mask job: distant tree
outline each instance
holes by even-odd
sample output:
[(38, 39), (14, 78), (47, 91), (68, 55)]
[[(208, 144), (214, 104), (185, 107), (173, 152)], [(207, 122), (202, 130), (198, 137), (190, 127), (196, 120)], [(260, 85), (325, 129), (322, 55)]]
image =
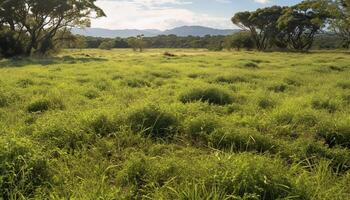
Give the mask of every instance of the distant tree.
[(254, 40), (256, 48), (259, 50), (264, 50), (268, 48), (272, 44), (272, 40), (278, 32), (277, 26), (277, 22), (280, 16), (282, 15), (284, 8), (278, 6), (275, 6), (256, 10), (255, 12), (239, 12), (232, 18), (232, 22), (239, 27), (246, 31), (250, 32), (253, 40)]
[(144, 39), (144, 35), (137, 35), (139, 36), (135, 37), (128, 38), (128, 43), (131, 48), (135, 51), (140, 50), (138, 51), (142, 52), (146, 46), (146, 41)]
[(283, 14), (278, 21), (278, 27), (283, 30), (287, 32), (287, 40), (290, 48), (300, 51), (305, 51), (309, 50), (312, 46), (314, 39), (315, 35), (320, 32), (325, 25), (325, 21), (329, 18), (329, 13), (326, 11), (328, 6), (326, 2), (321, 0), (307, 0), (285, 10)]
[(337, 34), (338, 36), (342, 38), (343, 42), (343, 46), (346, 48), (350, 48), (350, 0), (347, 1), (343, 0), (336, 0), (334, 1), (330, 0), (331, 5), (329, 8), (329, 12), (330, 12), (332, 17), (331, 17), (328, 28), (333, 32)]
[[(18, 50), (14, 51), (10, 49), (10, 52), (22, 53), (22, 49), (24, 55), (30, 55), (33, 53), (45, 53), (49, 50), (60, 40), (59, 36), (64, 36), (69, 30), (69, 28), (76, 26), (82, 27), (89, 26), (91, 17), (98, 17), (105, 16), (104, 12), (95, 5), (96, 0), (71, 0), (67, 1), (53, 0), (0, 0), (0, 24), (2, 40), (12, 40), (16, 43), (12, 46), (18, 48)], [(3, 48), (2, 46), (0, 47), (2, 52), (6, 51), (7, 47)], [(9, 35), (13, 35), (11, 39), (9, 39)]]
[(99, 49), (108, 50), (110, 50), (115, 47), (115, 41), (113, 40), (107, 40), (103, 41), (99, 46)]
[(235, 33), (232, 35), (226, 37), (225, 40), (225, 48), (230, 49), (234, 48), (239, 51), (240, 50), (243, 48), (250, 49), (254, 48), (254, 42), (252, 39), (250, 32), (246, 31), (240, 31), (242, 32)]

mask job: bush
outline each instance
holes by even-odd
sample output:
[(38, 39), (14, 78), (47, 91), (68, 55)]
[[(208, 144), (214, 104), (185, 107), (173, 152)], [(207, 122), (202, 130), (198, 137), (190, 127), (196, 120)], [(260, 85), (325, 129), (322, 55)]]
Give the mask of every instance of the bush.
[(163, 111), (159, 108), (155, 106), (149, 106), (136, 109), (129, 114), (128, 118), (131, 128), (134, 132), (139, 132), (154, 139), (167, 139), (173, 137), (177, 130), (178, 122), (177, 118), (173, 115), (169, 113)]
[(61, 110), (65, 108), (64, 104), (62, 100), (58, 98), (53, 98), (49, 99), (40, 99), (35, 101), (31, 103), (27, 106), (27, 111), (30, 113), (41, 113), (47, 111), (51, 109), (53, 110), (57, 109), (61, 109)]
[(51, 180), (51, 173), (47, 162), (45, 157), (40, 154), (40, 150), (35, 148), (33, 144), (28, 141), (22, 139), (10, 140), (4, 139), (0, 139), (0, 186), (0, 199), (15, 199), (19, 197), (34, 198), (36, 190), (40, 188), (42, 191), (45, 187), (49, 187), (49, 183)]
[(205, 88), (207, 89), (198, 88), (196, 89), (193, 89), (181, 95), (180, 100), (184, 103), (189, 103), (194, 101), (198, 101), (207, 102), (210, 104), (223, 105), (230, 104), (234, 101), (230, 94), (226, 91), (221, 89), (215, 88)]

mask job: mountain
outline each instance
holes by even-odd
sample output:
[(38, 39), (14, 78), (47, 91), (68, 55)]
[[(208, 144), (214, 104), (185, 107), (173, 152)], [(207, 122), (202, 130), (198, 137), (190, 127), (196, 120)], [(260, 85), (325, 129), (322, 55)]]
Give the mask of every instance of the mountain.
[(72, 33), (86, 36), (101, 37), (112, 38), (119, 37), (123, 38), (135, 36), (144, 34), (143, 35), (147, 37), (151, 37), (161, 35), (171, 35), (171, 34), (179, 36), (195, 36), (216, 35), (229, 35), (240, 30), (235, 29), (218, 29), (200, 26), (183, 26), (163, 31), (152, 29), (139, 30), (137, 29), (129, 29), (113, 30), (98, 28), (91, 28), (81, 29), (73, 28)]
[(164, 31), (162, 34), (166, 35), (170, 35), (173, 34), (179, 36), (200, 36), (202, 37), (206, 35), (229, 35), (233, 33), (238, 31), (239, 30), (229, 29), (218, 29), (200, 26), (181, 26), (183, 27), (179, 27), (172, 29)]

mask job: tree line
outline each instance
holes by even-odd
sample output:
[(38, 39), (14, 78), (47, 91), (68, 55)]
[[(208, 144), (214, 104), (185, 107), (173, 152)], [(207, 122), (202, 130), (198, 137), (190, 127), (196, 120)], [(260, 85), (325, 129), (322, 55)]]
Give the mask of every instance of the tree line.
[[(215, 51), (219, 51), (224, 49), (229, 50), (242, 50), (240, 49), (252, 50), (256, 48), (253, 40), (251, 37), (249, 32), (242, 31), (226, 36), (209, 36), (201, 37), (193, 36), (181, 37), (174, 35), (163, 35), (152, 37), (144, 37), (140, 46), (134, 42), (129, 42), (136, 39), (138, 37), (122, 38), (106, 38), (86, 36), (75, 36), (75, 38), (63, 47), (68, 48), (82, 49), (89, 48), (97, 48), (105, 50), (109, 50), (115, 48), (131, 48), (138, 52), (141, 46), (141, 51), (146, 48), (196, 48), (207, 49)], [(337, 49), (344, 48), (343, 39), (336, 34), (332, 33), (320, 33), (315, 36), (313, 44), (311, 48), (314, 49)]]
[(143, 37), (142, 35), (125, 39), (119, 38), (113, 39), (86, 37), (72, 35), (70, 31), (72, 27), (90, 27), (90, 19), (105, 16), (103, 10), (96, 6), (96, 0), (71, 0), (67, 1), (55, 0), (0, 0), (0, 57), (29, 56), (35, 54), (44, 55), (61, 48), (99, 48), (103, 49), (120, 48), (132, 48), (136, 51), (141, 51), (145, 48), (206, 48), (212, 50), (218, 50), (234, 48), (238, 50), (243, 49), (256, 49), (260, 51), (271, 50), (287, 50), (306, 51), (318, 45), (323, 48), (350, 47), (350, 0), (306, 0), (296, 5), (288, 7), (275, 6), (259, 9), (251, 12), (247, 11), (236, 13), (232, 18), (232, 23), (239, 27), (243, 30), (230, 36), (213, 36), (197, 37), (193, 36), (183, 37), (178, 37), (174, 35), (163, 35), (155, 37)]

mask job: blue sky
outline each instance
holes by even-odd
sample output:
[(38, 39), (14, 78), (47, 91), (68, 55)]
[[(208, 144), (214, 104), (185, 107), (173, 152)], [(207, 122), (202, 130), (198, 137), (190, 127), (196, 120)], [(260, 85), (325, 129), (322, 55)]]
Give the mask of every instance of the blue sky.
[(106, 13), (108, 17), (92, 20), (92, 27), (115, 29), (158, 29), (163, 30), (179, 26), (188, 25), (199, 25), (217, 28), (235, 28), (230, 19), (236, 12), (248, 10), (254, 10), (260, 7), (264, 7), (274, 5), (292, 5), (301, 1), (299, 0), (98, 0), (97, 3)]

